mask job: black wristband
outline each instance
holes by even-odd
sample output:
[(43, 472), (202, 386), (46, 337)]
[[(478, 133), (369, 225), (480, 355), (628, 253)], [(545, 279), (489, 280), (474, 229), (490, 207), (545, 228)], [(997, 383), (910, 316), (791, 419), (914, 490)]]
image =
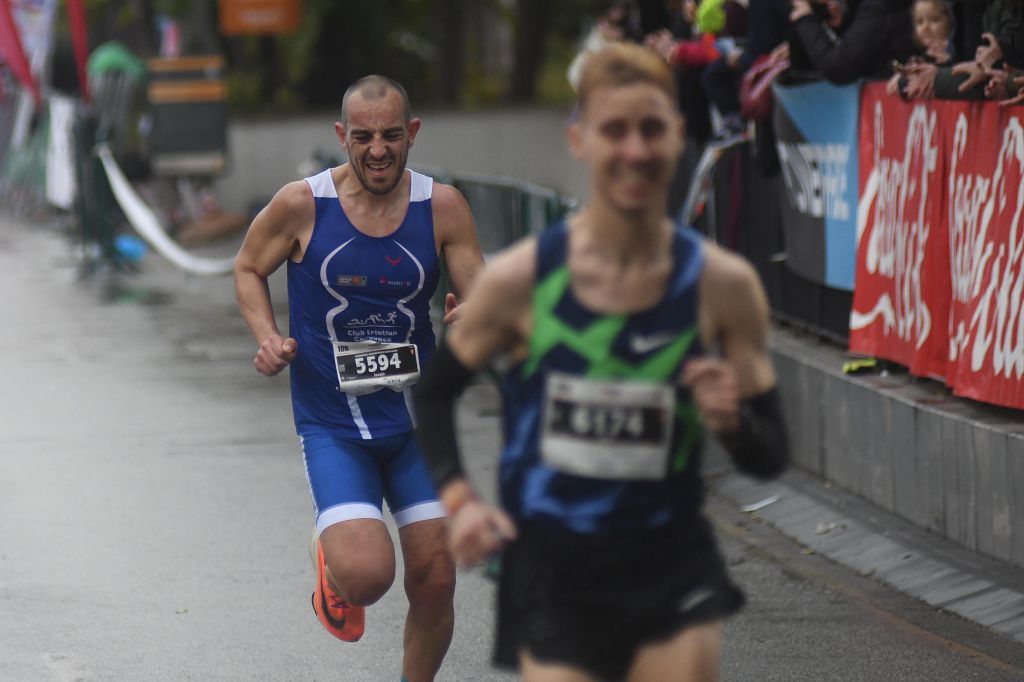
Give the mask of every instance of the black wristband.
[(416, 436), (435, 485), (439, 491), (450, 480), (464, 475), (457, 442), (454, 417), (455, 401), (472, 379), (475, 372), (464, 366), (451, 351), (447, 343), (442, 343), (413, 390), (417, 424)]
[(741, 471), (763, 479), (776, 477), (785, 469), (788, 459), (788, 438), (777, 387), (742, 401), (740, 407), (740, 427), (736, 430), (718, 434), (718, 438)]

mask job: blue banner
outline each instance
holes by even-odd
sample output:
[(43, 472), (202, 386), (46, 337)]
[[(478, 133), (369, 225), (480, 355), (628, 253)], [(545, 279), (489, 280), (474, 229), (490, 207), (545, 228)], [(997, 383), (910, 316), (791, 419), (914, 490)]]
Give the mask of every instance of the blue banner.
[(797, 274), (830, 287), (853, 291), (855, 269), (858, 186), (858, 148), (860, 84), (840, 87), (823, 82), (796, 86), (774, 86), (776, 135), (786, 199), (782, 202), (787, 265)]

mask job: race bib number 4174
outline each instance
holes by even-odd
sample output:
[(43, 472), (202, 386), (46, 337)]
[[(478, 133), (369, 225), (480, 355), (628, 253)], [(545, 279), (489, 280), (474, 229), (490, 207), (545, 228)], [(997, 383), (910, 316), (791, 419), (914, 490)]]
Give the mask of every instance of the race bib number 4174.
[(675, 392), (672, 386), (633, 381), (593, 380), (575, 376), (553, 373), (547, 378), (541, 434), (541, 456), (548, 465), (562, 472), (591, 478), (625, 480), (657, 480), (666, 476), (671, 442), (675, 400)]

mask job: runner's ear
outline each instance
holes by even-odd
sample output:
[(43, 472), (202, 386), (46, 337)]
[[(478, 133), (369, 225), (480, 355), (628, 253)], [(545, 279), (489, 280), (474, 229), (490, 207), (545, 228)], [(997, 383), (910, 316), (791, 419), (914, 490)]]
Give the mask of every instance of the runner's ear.
[(582, 147), (582, 130), (578, 119), (570, 123), (567, 129), (567, 135), (569, 150), (576, 159), (582, 161), (584, 157)]
[(414, 139), (420, 128), (421, 124), (421, 120), (418, 118), (414, 118), (409, 121), (407, 128), (407, 130), (409, 141), (408, 146), (412, 147)]

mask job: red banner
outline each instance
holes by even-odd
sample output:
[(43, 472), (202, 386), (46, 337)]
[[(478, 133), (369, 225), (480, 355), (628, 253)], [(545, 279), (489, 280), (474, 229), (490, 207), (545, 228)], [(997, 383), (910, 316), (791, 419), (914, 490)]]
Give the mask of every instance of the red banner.
[(1002, 108), (994, 103), (935, 102), (911, 105), (885, 94), (883, 84), (873, 84), (864, 89), (861, 113), (861, 196), (858, 220), (857, 272), (850, 332), (850, 349), (905, 364), (913, 374), (945, 379), (957, 395), (1024, 410), (1024, 224), (1024, 129), (1022, 108)]
[(11, 6), (8, 0), (0, 0), (0, 54), (4, 59), (14, 75), (32, 95), (37, 107), (41, 104), (39, 89), (32, 74), (30, 65), (25, 53), (18, 26), (11, 11)]
[(67, 0), (68, 19), (70, 28), (77, 73), (82, 97), (87, 104), (90, 100), (90, 96), (87, 72), (87, 63), (89, 51), (88, 46), (88, 37), (86, 16), (82, 0)]

